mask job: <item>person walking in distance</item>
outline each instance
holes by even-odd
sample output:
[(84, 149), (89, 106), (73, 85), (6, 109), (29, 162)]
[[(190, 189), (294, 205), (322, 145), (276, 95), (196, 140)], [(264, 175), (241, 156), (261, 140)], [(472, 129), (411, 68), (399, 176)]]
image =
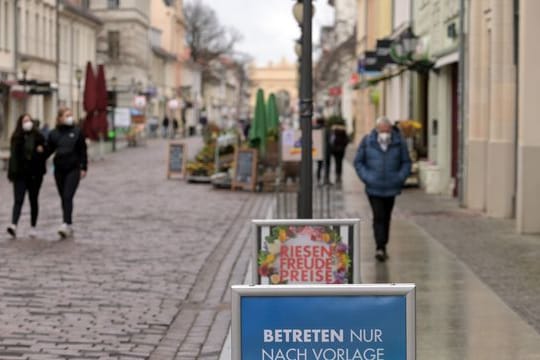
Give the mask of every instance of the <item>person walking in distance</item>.
[(393, 127), (389, 119), (381, 116), (376, 122), (376, 128), (369, 134), (364, 137), (358, 149), (354, 162), (354, 166), (359, 177), (364, 183), (373, 214), (373, 227), (376, 244), (376, 251), (375, 258), (382, 263), (388, 259), (387, 246), (389, 238), (391, 218), (396, 196), (400, 194), (403, 186), (411, 170), (411, 161), (406, 143), (398, 130)]
[(334, 159), (335, 163), (335, 178), (336, 184), (340, 184), (342, 180), (342, 166), (345, 153), (349, 140), (344, 122), (340, 121), (339, 123), (335, 124), (331, 127), (330, 143), (331, 153)]
[(15, 130), (11, 138), (10, 155), (8, 167), (8, 180), (13, 183), (14, 202), (12, 213), (12, 223), (8, 226), (7, 231), (13, 238), (17, 238), (17, 226), (20, 216), (26, 193), (28, 192), (31, 211), (31, 228), (29, 236), (33, 238), (36, 237), (36, 227), (38, 218), (39, 210), (38, 198), (44, 175), (46, 171), (45, 138), (40, 132), (29, 114), (23, 114), (18, 119)]
[(168, 132), (169, 124), (170, 122), (168, 117), (166, 115), (163, 119), (162, 124), (162, 136), (164, 139), (168, 137)]
[(73, 114), (71, 110), (67, 108), (61, 108), (58, 112), (56, 128), (50, 132), (47, 144), (47, 156), (55, 152), (54, 163), (54, 172), (57, 189), (61, 200), (63, 215), (63, 223), (58, 231), (59, 235), (63, 239), (73, 236), (72, 221), (73, 199), (81, 179), (85, 177), (87, 172), (87, 148), (85, 139), (80, 128), (74, 124)]
[(179, 127), (179, 123), (177, 119), (175, 118), (174, 117), (172, 123), (172, 127), (171, 138), (173, 139), (175, 138)]

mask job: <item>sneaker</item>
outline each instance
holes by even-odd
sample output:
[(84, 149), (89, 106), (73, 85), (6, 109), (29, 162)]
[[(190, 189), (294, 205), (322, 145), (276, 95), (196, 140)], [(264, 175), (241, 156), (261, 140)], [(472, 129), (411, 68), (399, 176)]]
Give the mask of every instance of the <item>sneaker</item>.
[(72, 236), (73, 234), (72, 226), (65, 223), (61, 225), (58, 231), (59, 236), (60, 234), (61, 239), (66, 239)]
[(380, 262), (384, 262), (388, 259), (388, 255), (387, 255), (385, 250), (381, 249), (377, 249), (379, 250), (376, 250), (375, 258)]
[(11, 236), (14, 240), (17, 236), (16, 234), (17, 226), (13, 224), (12, 224), (7, 227), (7, 231)]
[(33, 239), (37, 238), (37, 231), (35, 227), (31, 227), (30, 231), (29, 232), (29, 237)]

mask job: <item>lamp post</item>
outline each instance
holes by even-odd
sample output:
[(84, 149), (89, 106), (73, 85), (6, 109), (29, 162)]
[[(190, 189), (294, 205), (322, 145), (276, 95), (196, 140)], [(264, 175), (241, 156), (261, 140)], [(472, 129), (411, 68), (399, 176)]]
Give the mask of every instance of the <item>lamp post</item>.
[(299, 205), (297, 214), (298, 218), (308, 219), (313, 217), (312, 196), (312, 135), (312, 119), (313, 111), (312, 88), (312, 25), (313, 7), (312, 0), (298, 0), (293, 7), (293, 15), (301, 27), (302, 34), (301, 57), (300, 112), (300, 120), (302, 136), (302, 152), (300, 177)]
[(20, 64), (21, 69), (23, 74), (23, 90), (24, 94), (23, 107), (25, 113), (27, 110), (27, 74), (31, 65), (30, 61), (26, 60), (22, 60)]
[(76, 110), (77, 120), (80, 121), (80, 97), (81, 99), (80, 92), (82, 76), (82, 69), (78, 68), (77, 68), (75, 72), (75, 76), (77, 83), (77, 93)]
[(113, 97), (114, 101), (113, 100), (112, 115), (111, 119), (112, 137), (112, 151), (116, 153), (116, 132), (115, 119), (115, 115), (117, 96), (117, 88), (116, 90), (117, 83), (117, 79), (116, 77), (112, 77), (110, 82), (112, 86)]

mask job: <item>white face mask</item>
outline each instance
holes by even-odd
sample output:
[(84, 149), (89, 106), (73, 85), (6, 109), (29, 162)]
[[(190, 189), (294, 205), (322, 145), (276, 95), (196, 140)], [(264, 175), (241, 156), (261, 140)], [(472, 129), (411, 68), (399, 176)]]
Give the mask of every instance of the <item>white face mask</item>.
[(74, 120), (72, 116), (67, 117), (64, 121), (64, 124), (70, 126), (74, 124)]
[(33, 122), (31, 121), (27, 121), (22, 124), (22, 126), (23, 130), (27, 132), (31, 131), (33, 128)]
[(379, 133), (378, 137), (381, 142), (385, 143), (389, 143), (391, 138), (391, 134), (389, 133)]

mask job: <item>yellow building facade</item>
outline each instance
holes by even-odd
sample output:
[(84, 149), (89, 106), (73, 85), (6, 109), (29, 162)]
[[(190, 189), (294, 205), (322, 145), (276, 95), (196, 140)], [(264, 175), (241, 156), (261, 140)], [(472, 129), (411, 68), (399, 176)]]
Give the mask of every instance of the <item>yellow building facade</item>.
[(250, 69), (250, 80), (252, 81), (251, 94), (251, 106), (254, 107), (255, 103), (256, 95), (258, 88), (263, 89), (266, 97), (271, 93), (277, 94), (283, 91), (289, 94), (290, 103), (293, 107), (297, 107), (298, 97), (298, 65), (284, 59), (277, 63), (270, 63), (265, 66), (252, 66)]
[[(358, 0), (357, 3), (357, 58), (362, 59), (367, 51), (373, 51), (376, 47), (377, 40), (390, 36), (392, 32), (392, 0)], [(373, 86), (364, 86), (370, 77), (360, 75), (360, 85), (355, 94), (355, 140), (357, 143), (367, 134), (373, 129), (376, 117), (383, 115), (384, 103), (384, 84), (380, 84)]]

